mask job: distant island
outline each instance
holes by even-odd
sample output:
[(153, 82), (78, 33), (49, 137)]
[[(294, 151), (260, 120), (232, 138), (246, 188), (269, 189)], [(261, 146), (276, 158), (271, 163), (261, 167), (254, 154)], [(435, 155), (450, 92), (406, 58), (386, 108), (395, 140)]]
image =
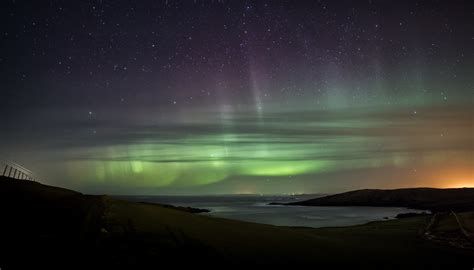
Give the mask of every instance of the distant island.
[(403, 207), (415, 209), (428, 210), (433, 212), (452, 211), (474, 211), (474, 188), (458, 188), (448, 189), (426, 188), (405, 188), (403, 189), (384, 190), (378, 189), (366, 189), (353, 191), (302, 201), (287, 203), (270, 203), (273, 205), (289, 205), (312, 206), (367, 206), (390, 207)]

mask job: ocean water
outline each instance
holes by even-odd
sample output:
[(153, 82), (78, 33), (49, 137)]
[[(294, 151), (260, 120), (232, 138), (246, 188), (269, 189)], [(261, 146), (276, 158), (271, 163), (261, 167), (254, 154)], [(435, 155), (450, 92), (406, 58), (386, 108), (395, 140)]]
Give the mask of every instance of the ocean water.
[(267, 205), (271, 202), (286, 202), (299, 201), (317, 197), (319, 195), (283, 196), (266, 196), (244, 195), (226, 195), (224, 196), (119, 196), (119, 198), (132, 201), (158, 203), (189, 207), (200, 208), (211, 210), (211, 213), (203, 213), (200, 215), (207, 215), (250, 222), (268, 224), (280, 226), (324, 227), (345, 226), (363, 224), (372, 221), (393, 219), (397, 214), (411, 212), (423, 212), (423, 210), (418, 210), (396, 207), (327, 207), (293, 206)]

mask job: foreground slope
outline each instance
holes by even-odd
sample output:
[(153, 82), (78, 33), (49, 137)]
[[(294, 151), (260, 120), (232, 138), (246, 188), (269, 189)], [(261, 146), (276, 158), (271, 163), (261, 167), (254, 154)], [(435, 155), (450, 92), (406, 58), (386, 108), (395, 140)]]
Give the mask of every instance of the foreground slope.
[(368, 189), (352, 191), (313, 199), (304, 201), (289, 203), (289, 205), (316, 206), (369, 206), (404, 207), (431, 210), (435, 212), (440, 211), (474, 211), (474, 188), (443, 189), (429, 188), (407, 188), (405, 189), (384, 190), (374, 189)]
[(419, 217), (383, 222), (375, 222), (364, 225), (342, 228), (313, 229), (309, 228), (292, 228), (250, 223), (199, 215), (158, 205), (121, 201), (105, 196), (93, 196), (24, 181), (0, 179), (0, 187), (2, 218), (0, 233), (2, 244), (0, 263), (2, 269), (46, 266), (50, 268), (119, 267), (154, 265), (158, 267), (168, 264), (178, 265), (191, 263), (200, 265), (225, 263), (230, 264), (258, 263), (263, 264), (311, 264), (315, 266), (334, 265), (377, 267), (432, 268), (447, 268), (452, 265), (471, 267), (474, 251), (453, 248), (425, 240), (420, 236), (430, 217)]

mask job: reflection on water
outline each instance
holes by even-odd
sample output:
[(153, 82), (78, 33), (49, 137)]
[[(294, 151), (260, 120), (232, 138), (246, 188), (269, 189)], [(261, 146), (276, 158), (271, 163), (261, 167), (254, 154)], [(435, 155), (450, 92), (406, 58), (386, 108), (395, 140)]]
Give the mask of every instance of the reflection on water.
[(294, 206), (268, 205), (271, 202), (287, 202), (303, 200), (317, 197), (316, 195), (292, 196), (261, 196), (239, 195), (230, 195), (226, 196), (123, 196), (120, 198), (129, 200), (169, 204), (179, 206), (186, 206), (211, 210), (207, 215), (238, 220), (282, 226), (326, 227), (337, 226), (347, 226), (367, 223), (367, 222), (394, 218), (398, 213), (415, 212), (424, 212), (421, 210), (417, 210), (395, 207), (316, 207)]

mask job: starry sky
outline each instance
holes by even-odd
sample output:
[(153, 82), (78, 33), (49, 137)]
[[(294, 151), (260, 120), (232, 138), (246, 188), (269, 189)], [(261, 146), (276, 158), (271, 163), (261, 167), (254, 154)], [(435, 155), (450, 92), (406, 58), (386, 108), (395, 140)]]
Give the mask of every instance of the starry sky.
[(172, 1), (87, 1), (9, 1), (0, 2), (0, 103), (0, 160), (17, 162), (33, 171), (43, 183), (66, 187), (90, 193), (129, 194), (267, 194), (328, 193), (364, 188), (390, 188), (423, 186), (446, 187), (474, 186), (473, 168), (474, 6), (471, 1), (338, 1), (236, 1)]

